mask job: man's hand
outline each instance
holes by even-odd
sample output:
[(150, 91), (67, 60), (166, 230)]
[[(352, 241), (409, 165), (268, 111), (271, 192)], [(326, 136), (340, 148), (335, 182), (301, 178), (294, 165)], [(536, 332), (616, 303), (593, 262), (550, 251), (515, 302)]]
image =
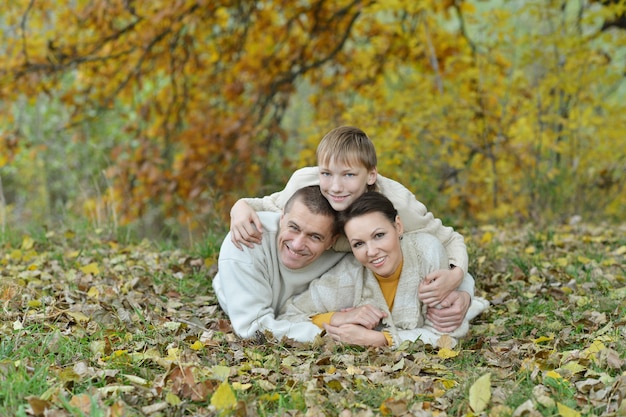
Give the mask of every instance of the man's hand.
[(418, 297), (424, 304), (430, 307), (435, 307), (440, 304), (460, 285), (463, 280), (464, 274), (463, 270), (458, 267), (451, 269), (443, 269), (432, 272), (423, 279), (419, 287)]
[(231, 240), (238, 249), (242, 250), (242, 244), (250, 248), (252, 248), (254, 244), (260, 244), (262, 235), (262, 224), (256, 212), (243, 200), (238, 200), (233, 206), (230, 213), (231, 217), (230, 232), (231, 230)]
[(451, 332), (458, 328), (462, 323), (469, 308), (471, 301), (470, 295), (464, 291), (454, 291), (436, 307), (429, 307), (427, 311), (427, 318), (433, 323), (433, 327), (439, 331), (446, 333)]
[(362, 326), (353, 324), (349, 324), (338, 326), (324, 324), (325, 332), (334, 340), (350, 344), (365, 346), (387, 346), (387, 340), (384, 334), (379, 331), (366, 329)]
[(362, 326), (370, 330), (374, 329), (379, 323), (382, 318), (387, 317), (387, 313), (369, 304), (363, 306), (345, 309), (339, 312), (335, 312), (330, 320), (330, 324), (334, 326), (340, 326), (348, 324), (353, 324)]

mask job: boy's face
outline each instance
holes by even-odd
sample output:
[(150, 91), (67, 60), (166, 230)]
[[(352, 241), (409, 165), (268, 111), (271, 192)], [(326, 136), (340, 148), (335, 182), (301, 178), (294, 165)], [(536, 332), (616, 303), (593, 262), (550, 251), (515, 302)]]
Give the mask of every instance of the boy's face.
[(349, 165), (344, 162), (339, 162), (335, 159), (331, 159), (326, 163), (319, 165), (320, 187), (322, 193), (336, 211), (343, 211), (355, 200), (360, 196), (367, 191), (367, 186), (375, 183), (377, 175), (376, 167), (370, 171), (361, 165)]
[(281, 215), (278, 239), (278, 246), (281, 262), (287, 267), (294, 270), (304, 268), (319, 258), (323, 252), (332, 246), (337, 236), (333, 235), (334, 219), (330, 216), (312, 213), (301, 201), (295, 201), (289, 211)]

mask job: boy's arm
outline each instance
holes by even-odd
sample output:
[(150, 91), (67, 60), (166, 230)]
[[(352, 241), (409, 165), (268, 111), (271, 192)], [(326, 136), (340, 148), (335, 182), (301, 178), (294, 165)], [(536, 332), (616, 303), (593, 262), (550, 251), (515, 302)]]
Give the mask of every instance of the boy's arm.
[(231, 220), (230, 224), (231, 240), (236, 247), (241, 250), (243, 245), (251, 248), (255, 244), (259, 244), (262, 234), (262, 225), (256, 213), (260, 211), (281, 212), (287, 200), (300, 188), (310, 185), (319, 184), (319, 176), (317, 167), (310, 167), (298, 170), (294, 173), (283, 190), (274, 193), (270, 195), (259, 198), (241, 198), (232, 207), (230, 213)]
[(311, 185), (319, 185), (319, 169), (316, 167), (306, 167), (297, 170), (293, 173), (283, 190), (274, 193), (270, 195), (259, 198), (243, 198), (238, 201), (243, 201), (256, 211), (267, 211), (280, 212), (289, 198), (299, 189)]

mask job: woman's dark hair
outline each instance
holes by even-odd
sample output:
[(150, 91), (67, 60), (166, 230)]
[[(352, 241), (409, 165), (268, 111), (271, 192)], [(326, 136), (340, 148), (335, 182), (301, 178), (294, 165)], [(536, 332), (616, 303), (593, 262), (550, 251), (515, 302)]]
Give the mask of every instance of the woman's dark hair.
[(391, 223), (395, 222), (398, 213), (393, 204), (388, 198), (379, 192), (373, 191), (364, 193), (358, 198), (345, 210), (339, 213), (339, 225), (342, 231), (348, 221), (356, 217), (371, 213), (378, 212), (384, 215)]

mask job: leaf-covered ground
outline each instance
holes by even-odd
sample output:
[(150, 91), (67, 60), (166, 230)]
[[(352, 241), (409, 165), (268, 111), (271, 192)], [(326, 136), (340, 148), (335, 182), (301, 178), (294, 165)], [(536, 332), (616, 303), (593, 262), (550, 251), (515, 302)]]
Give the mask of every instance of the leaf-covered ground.
[(493, 306), (474, 321), (470, 334), (453, 350), (429, 348), (417, 342), (395, 350), (345, 346), (320, 337), (314, 344), (266, 340), (242, 341), (234, 335), (211, 290), (211, 277), (215, 274), (216, 241), (188, 251), (161, 249), (150, 243), (125, 244), (97, 235), (82, 239), (68, 232), (48, 232), (45, 236), (4, 239), (0, 254), (0, 415), (71, 416), (202, 416), (207, 415), (374, 416), (455, 416), (626, 415), (626, 236), (626, 226), (593, 226), (577, 224), (538, 229), (485, 227), (463, 232), (467, 240), (478, 293), (492, 300)]

